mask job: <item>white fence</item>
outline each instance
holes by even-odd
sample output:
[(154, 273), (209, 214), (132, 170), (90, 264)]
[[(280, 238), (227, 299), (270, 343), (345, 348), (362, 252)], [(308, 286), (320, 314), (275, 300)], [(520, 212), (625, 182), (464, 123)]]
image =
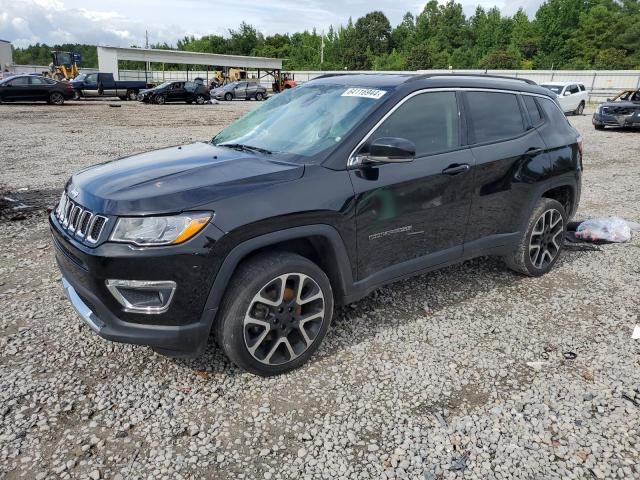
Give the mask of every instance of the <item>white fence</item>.
[[(296, 81), (302, 83), (326, 74), (367, 73), (397, 73), (411, 74), (434, 73), (442, 74), (461, 73), (482, 75), (486, 74), (502, 75), (530, 79), (539, 84), (554, 81), (569, 81), (582, 82), (595, 101), (610, 96), (621, 89), (630, 88), (640, 88), (640, 70), (611, 70), (607, 71), (581, 70), (439, 70), (420, 70), (413, 71), (293, 71)], [(122, 80), (146, 80), (152, 83), (157, 83), (165, 81), (193, 79), (197, 77), (203, 78), (207, 82), (213, 78), (213, 71), (191, 71), (155, 70), (146, 72), (142, 70), (120, 70), (119, 75)], [(34, 66), (16, 65), (15, 69), (16, 73), (40, 72), (49, 69), (44, 66)], [(249, 71), (247, 76), (251, 79), (255, 79), (266, 87), (270, 87), (274, 79), (269, 76), (257, 80), (257, 71)], [(95, 69), (82, 68), (82, 72), (88, 73), (98, 71)]]

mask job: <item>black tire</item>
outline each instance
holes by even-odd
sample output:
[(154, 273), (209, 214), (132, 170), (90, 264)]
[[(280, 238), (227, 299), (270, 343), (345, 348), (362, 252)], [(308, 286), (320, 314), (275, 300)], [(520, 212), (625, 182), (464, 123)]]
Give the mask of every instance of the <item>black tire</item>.
[(48, 103), (59, 106), (64, 104), (64, 95), (58, 92), (52, 92), (49, 97), (48, 102)]
[(120, 96), (119, 99), (123, 101), (126, 101), (127, 99), (127, 97), (125, 96)]
[(191, 104), (194, 102), (191, 100), (186, 100), (186, 102), (185, 100), (186, 104)]
[(75, 90), (74, 93), (74, 100), (78, 100), (82, 98), (81, 92), (79, 90)]
[(134, 90), (130, 89), (131, 90), (127, 90), (126, 99), (126, 100), (133, 101), (137, 100), (137, 98), (138, 92)]
[(199, 105), (202, 105), (206, 103), (206, 98), (204, 95), (200, 94), (197, 94), (195, 98), (195, 103)]
[[(331, 285), (325, 273), (314, 263), (300, 255), (285, 252), (258, 255), (242, 263), (232, 278), (228, 287), (214, 327), (217, 342), (232, 362), (244, 370), (263, 377), (277, 375), (295, 369), (307, 361), (319, 346), (331, 323), (333, 312), (333, 295)], [(273, 304), (262, 303), (260, 299), (273, 301)]]
[(227, 101), (231, 101), (233, 98), (232, 92), (231, 94), (230, 92), (225, 94), (224, 99)]
[(596, 130), (603, 130), (605, 129), (605, 125), (601, 125), (595, 124), (594, 127)]
[[(529, 218), (526, 228), (520, 238), (516, 250), (510, 255), (505, 257), (505, 262), (510, 269), (528, 276), (540, 276), (548, 272), (554, 265), (562, 252), (568, 219), (565, 209), (557, 200), (546, 198), (540, 198), (536, 204)], [(559, 224), (553, 223), (560, 220)]]
[(157, 95), (154, 99), (154, 103), (161, 105), (164, 104), (166, 100), (164, 95)]
[(262, 101), (264, 98), (264, 94), (261, 92), (257, 92), (255, 96), (255, 100), (258, 101)]
[(577, 108), (574, 112), (575, 115), (582, 115), (584, 111), (585, 106), (585, 102), (580, 102), (579, 106)]

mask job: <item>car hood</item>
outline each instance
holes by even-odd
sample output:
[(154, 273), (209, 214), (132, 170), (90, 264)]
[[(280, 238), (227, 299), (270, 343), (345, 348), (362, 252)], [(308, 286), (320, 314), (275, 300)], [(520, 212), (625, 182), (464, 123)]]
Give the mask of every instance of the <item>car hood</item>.
[(74, 175), (67, 186), (67, 190), (75, 201), (92, 211), (109, 215), (131, 215), (171, 213), (200, 208), (212, 203), (218, 199), (243, 193), (252, 188), (259, 188), (300, 178), (304, 171), (304, 166), (281, 161), (268, 156), (235, 150), (206, 143), (195, 143), (189, 145), (172, 147), (127, 157), (88, 168)]

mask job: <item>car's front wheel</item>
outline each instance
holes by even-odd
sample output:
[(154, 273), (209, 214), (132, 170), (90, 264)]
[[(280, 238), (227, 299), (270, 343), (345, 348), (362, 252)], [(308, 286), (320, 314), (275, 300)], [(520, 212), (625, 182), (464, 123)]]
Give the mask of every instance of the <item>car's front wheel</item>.
[(201, 105), (205, 103), (206, 101), (205, 95), (199, 94), (195, 97), (195, 100), (196, 104)]
[(577, 108), (574, 112), (575, 115), (582, 115), (584, 111), (585, 105), (585, 103), (584, 102), (580, 102), (579, 106)]
[(262, 101), (264, 98), (264, 96), (262, 92), (258, 92), (257, 94), (256, 92), (255, 99), (257, 101)]
[(556, 200), (548, 198), (540, 198), (531, 214), (526, 228), (515, 251), (504, 259), (509, 268), (523, 274), (530, 276), (539, 276), (548, 272), (557, 261), (563, 248), (564, 241), (567, 225), (567, 214), (561, 203)]
[(225, 100), (227, 101), (231, 101), (233, 99), (233, 95), (230, 93), (226, 93), (224, 97)]
[(157, 95), (155, 98), (155, 103), (161, 105), (165, 103), (166, 99), (164, 95)]
[(321, 343), (331, 322), (333, 311), (333, 293), (328, 277), (316, 264), (297, 254), (284, 252), (257, 256), (243, 263), (233, 277), (227, 290), (216, 324), (216, 338), (219, 345), (235, 364), (252, 373), (262, 376), (272, 376), (297, 368), (308, 360)]

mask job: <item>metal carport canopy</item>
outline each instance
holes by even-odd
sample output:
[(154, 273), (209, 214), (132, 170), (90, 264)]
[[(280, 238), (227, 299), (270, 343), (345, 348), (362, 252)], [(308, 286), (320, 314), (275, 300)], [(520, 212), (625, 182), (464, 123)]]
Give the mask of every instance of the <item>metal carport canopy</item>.
[(243, 68), (248, 69), (282, 70), (282, 60), (274, 58), (242, 56), (238, 55), (228, 55), (168, 50), (101, 46), (97, 48), (99, 70), (103, 72), (113, 72), (114, 78), (119, 79), (118, 60), (125, 60), (159, 63), (184, 64)]

